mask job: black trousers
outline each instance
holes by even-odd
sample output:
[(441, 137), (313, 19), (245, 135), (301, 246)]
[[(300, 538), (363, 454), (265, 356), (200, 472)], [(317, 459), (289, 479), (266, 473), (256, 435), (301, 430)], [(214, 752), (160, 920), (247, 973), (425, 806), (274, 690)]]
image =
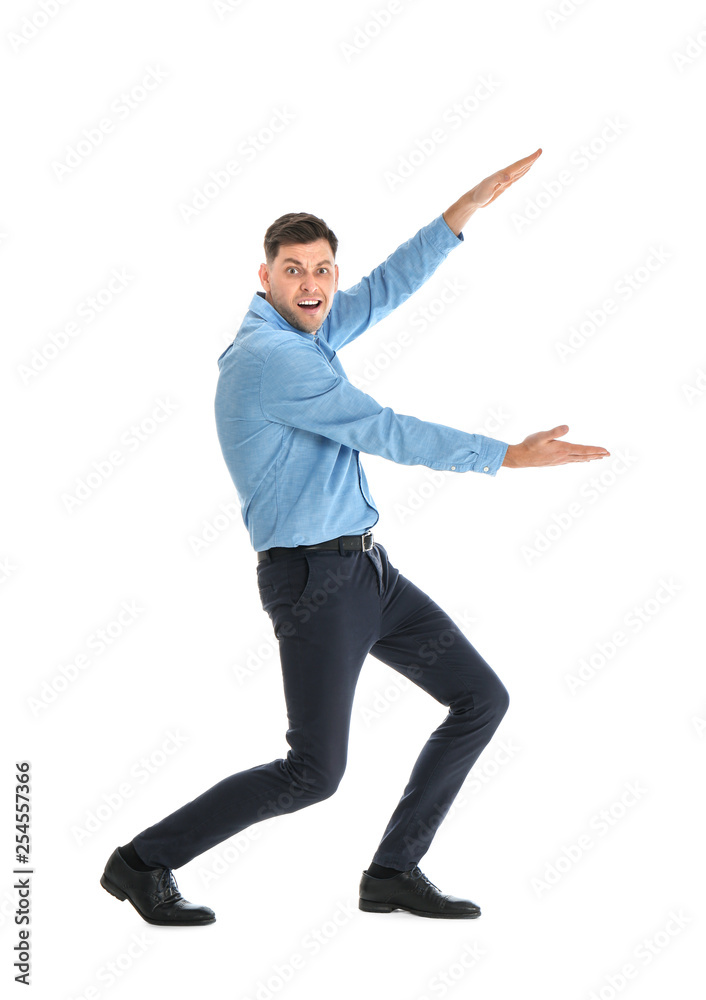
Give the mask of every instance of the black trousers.
[(270, 616), (278, 640), (288, 719), (287, 756), (231, 775), (132, 839), (136, 850), (146, 864), (176, 868), (260, 820), (289, 813), (325, 799), (335, 793), (346, 767), (351, 710), (358, 676), (368, 653), (392, 667), (449, 709), (447, 715), (426, 741), (372, 860), (381, 865), (407, 871), (421, 860), (472, 766), (498, 726), (510, 702), (504, 685), (453, 621), (429, 596), (402, 575), (390, 562), (385, 547), (377, 543), (369, 551), (297, 550), (256, 565), (261, 604)]

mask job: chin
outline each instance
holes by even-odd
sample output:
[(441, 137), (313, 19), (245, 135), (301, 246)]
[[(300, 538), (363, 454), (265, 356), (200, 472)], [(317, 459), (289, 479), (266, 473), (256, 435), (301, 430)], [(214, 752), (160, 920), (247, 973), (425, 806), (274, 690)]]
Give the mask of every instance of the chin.
[(314, 334), (323, 324), (325, 316), (321, 319), (312, 320), (311, 323), (304, 324), (299, 317), (295, 318), (299, 321), (291, 324), (296, 326), (296, 328), (304, 332)]

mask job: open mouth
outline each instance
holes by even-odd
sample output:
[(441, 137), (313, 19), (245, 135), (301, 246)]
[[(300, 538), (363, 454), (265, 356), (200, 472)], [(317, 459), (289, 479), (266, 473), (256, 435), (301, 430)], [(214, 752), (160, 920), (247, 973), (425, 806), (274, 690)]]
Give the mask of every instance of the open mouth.
[(321, 305), (322, 300), (318, 299), (306, 299), (298, 301), (298, 307), (303, 311), (311, 313), (315, 313)]

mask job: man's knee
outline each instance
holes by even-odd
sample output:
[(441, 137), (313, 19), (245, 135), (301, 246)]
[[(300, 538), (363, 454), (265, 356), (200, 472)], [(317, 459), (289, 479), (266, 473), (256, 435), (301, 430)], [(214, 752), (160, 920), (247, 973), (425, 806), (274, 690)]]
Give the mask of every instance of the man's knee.
[(300, 800), (302, 805), (311, 804), (322, 801), (332, 796), (338, 788), (345, 770), (345, 763), (335, 764), (329, 760), (325, 763), (310, 764), (296, 768), (291, 789)]
[(320, 777), (317, 787), (317, 797), (314, 801), (323, 801), (331, 796), (337, 791), (343, 776), (343, 770), (339, 771), (325, 771)]
[(510, 700), (508, 691), (503, 684), (499, 682), (494, 693), (493, 700), (493, 711), (498, 722), (504, 717), (509, 707)]
[(509, 693), (503, 684), (496, 676), (485, 678), (485, 682), (472, 692), (468, 691), (451, 702), (451, 710), (453, 714), (468, 712), (471, 716), (479, 713), (488, 720), (494, 720), (498, 725), (509, 708)]

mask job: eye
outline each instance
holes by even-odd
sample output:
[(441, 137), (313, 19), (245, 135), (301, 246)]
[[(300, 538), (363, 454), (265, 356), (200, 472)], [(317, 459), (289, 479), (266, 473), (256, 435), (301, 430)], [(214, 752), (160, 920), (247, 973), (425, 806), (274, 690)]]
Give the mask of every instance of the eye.
[(296, 271), (296, 268), (292, 266), (291, 266), (287, 268), (287, 273), (291, 272)]

